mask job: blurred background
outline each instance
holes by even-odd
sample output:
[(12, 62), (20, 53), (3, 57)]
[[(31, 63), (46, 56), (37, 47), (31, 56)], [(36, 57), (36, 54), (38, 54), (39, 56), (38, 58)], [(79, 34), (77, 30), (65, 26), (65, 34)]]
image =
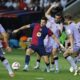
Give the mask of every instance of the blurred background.
[[(11, 30), (12, 32), (13, 30), (18, 28), (24, 25), (32, 23), (39, 22), (42, 16), (44, 16), (45, 11), (54, 3), (56, 4), (57, 2), (60, 3), (58, 7), (57, 7), (51, 11), (53, 17), (54, 15), (55, 17), (55, 14), (60, 12), (63, 16), (64, 14), (68, 13), (71, 13), (74, 17), (75, 18), (79, 19), (80, 17), (80, 13), (79, 15), (80, 11), (80, 0), (0, 0), (0, 24), (2, 24), (2, 25), (9, 34), (10, 34)], [(29, 37), (31, 37), (32, 30), (27, 30), (27, 33), (26, 30), (22, 31), (21, 31), (17, 34), (17, 38), (20, 39), (20, 37), (25, 35)], [(14, 38), (14, 37), (15, 36), (11, 37)], [(12, 36), (11, 34), (10, 36)]]

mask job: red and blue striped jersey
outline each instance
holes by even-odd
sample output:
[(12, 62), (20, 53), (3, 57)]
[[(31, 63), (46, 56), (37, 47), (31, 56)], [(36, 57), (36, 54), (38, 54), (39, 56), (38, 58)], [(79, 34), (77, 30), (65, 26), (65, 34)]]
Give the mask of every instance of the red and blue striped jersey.
[(45, 26), (41, 27), (39, 23), (33, 23), (35, 24), (31, 24), (30, 27), (31, 28), (33, 28), (32, 39), (31, 44), (34, 45), (44, 45), (44, 39), (46, 36), (47, 35), (51, 36), (52, 34), (53, 36), (53, 33), (50, 29)]

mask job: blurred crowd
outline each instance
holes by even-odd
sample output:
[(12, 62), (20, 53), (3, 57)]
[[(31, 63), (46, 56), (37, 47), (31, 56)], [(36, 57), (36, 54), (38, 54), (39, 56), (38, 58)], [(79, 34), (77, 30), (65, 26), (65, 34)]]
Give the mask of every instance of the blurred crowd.
[(27, 10), (37, 11), (41, 10), (46, 9), (51, 5), (54, 3), (56, 4), (58, 1), (64, 9), (68, 1), (71, 1), (69, 0), (0, 0), (0, 10), (1, 8), (14, 9)]

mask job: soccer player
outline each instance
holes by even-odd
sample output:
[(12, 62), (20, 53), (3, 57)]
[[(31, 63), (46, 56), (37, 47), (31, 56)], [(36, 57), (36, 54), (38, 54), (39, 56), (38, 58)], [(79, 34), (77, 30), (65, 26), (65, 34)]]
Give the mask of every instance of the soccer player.
[(24, 71), (27, 71), (28, 69), (29, 64), (30, 60), (30, 56), (34, 51), (38, 53), (39, 55), (39, 56), (43, 57), (44, 61), (46, 65), (46, 71), (49, 72), (50, 72), (49, 67), (49, 62), (48, 57), (45, 50), (44, 45), (44, 41), (43, 43), (45, 36), (46, 38), (46, 35), (52, 36), (53, 39), (63, 48), (65, 48), (61, 45), (63, 44), (60, 44), (60, 43), (56, 37), (52, 32), (51, 30), (46, 27), (46, 25), (47, 19), (44, 17), (43, 17), (40, 22), (40, 24), (38, 23), (26, 25), (18, 29), (13, 31), (13, 33), (15, 33), (19, 31), (20, 30), (27, 28), (33, 28), (32, 40), (31, 43), (30, 47), (26, 50), (26, 54), (25, 61)]
[[(74, 59), (75, 63), (77, 63), (80, 59), (80, 48), (78, 52), (75, 56)], [(79, 21), (76, 25), (77, 30), (78, 28), (78, 30), (80, 34), (80, 23)]]
[[(44, 40), (44, 44), (45, 50), (49, 58), (51, 56), (52, 50), (52, 41), (49, 41), (48, 36), (49, 38), (48, 34)], [(40, 57), (37, 53), (37, 58), (35, 67), (34, 68), (35, 70), (40, 68), (40, 67), (41, 55)], [(51, 59), (50, 61), (52, 62)], [(54, 65), (54, 62), (53, 63)]]
[(73, 68), (75, 73), (74, 75), (77, 75), (77, 72), (78, 68), (73, 59), (71, 56), (71, 52), (73, 55), (73, 53), (77, 53), (79, 51), (80, 47), (80, 35), (78, 29), (75, 27), (76, 25), (72, 19), (73, 18), (69, 15), (66, 15), (65, 18), (65, 23), (69, 24), (66, 26), (66, 30), (69, 42), (70, 42), (70, 45), (66, 50), (63, 55), (65, 58), (70, 64)]
[[(45, 15), (48, 20), (46, 26), (55, 34), (58, 39), (61, 31), (62, 33), (63, 26), (62, 22), (62, 18), (61, 14), (56, 14), (55, 17), (51, 17), (51, 13), (50, 15), (51, 10), (55, 7), (58, 6), (57, 3), (56, 5), (52, 5), (47, 11), (45, 14)], [(51, 59), (51, 65), (52, 63), (51, 68), (50, 70), (53, 71), (54, 69), (54, 62), (56, 66), (56, 72), (59, 72), (58, 59), (57, 50), (58, 52), (59, 45), (55, 42), (56, 41), (52, 39), (52, 37), (47, 36), (46, 41), (44, 41), (44, 44), (46, 44), (45, 47), (46, 51), (50, 51), (51, 54), (52, 52), (51, 56), (52, 55), (51, 57), (53, 58), (53, 60)], [(40, 59), (39, 55), (37, 59), (36, 66), (34, 67), (35, 69), (39, 68)], [(51, 48), (51, 51), (50, 50)]]
[[(0, 41), (0, 59), (1, 61), (8, 71), (10, 77), (13, 77), (14, 75), (14, 74), (7, 59), (6, 59), (3, 54), (2, 45)], [(1, 24), (0, 25), (0, 34), (2, 35), (3, 39), (6, 44), (6, 50), (10, 52), (11, 50), (11, 49), (8, 44), (7, 37), (7, 35), (5, 34), (7, 34)]]
[[(61, 14), (58, 13), (58, 14), (55, 14), (55, 17), (52, 17), (50, 13), (51, 11), (54, 7), (58, 6), (56, 5), (56, 6), (53, 5), (48, 9), (47, 12), (45, 13), (45, 15), (48, 20), (47, 26), (56, 36), (59, 39), (61, 31), (62, 33), (63, 25), (61, 20), (62, 20), (62, 17)], [(55, 64), (56, 67), (56, 72), (59, 72), (59, 65), (58, 65), (58, 54), (57, 54), (57, 51), (58, 51), (59, 45), (50, 37), (49, 41), (52, 41), (52, 56), (53, 56), (52, 67), (51, 70), (54, 70), (54, 64)], [(55, 63), (53, 64), (53, 63)]]

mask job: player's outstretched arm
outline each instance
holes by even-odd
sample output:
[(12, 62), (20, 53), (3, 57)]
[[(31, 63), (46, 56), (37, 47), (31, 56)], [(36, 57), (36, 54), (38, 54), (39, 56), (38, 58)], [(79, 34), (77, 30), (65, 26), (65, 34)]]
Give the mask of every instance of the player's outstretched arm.
[(55, 41), (55, 42), (59, 44), (61, 48), (65, 50), (65, 48), (64, 47), (56, 37), (53, 33), (52, 37)]
[(48, 16), (51, 16), (50, 13), (53, 7), (54, 8), (58, 6), (58, 4), (54, 5), (56, 4), (52, 4), (48, 10), (46, 11), (45, 16), (46, 17), (48, 18)]
[(13, 33), (16, 33), (20, 31), (21, 30), (25, 29), (30, 28), (30, 23), (29, 25), (25, 25), (13, 31)]

